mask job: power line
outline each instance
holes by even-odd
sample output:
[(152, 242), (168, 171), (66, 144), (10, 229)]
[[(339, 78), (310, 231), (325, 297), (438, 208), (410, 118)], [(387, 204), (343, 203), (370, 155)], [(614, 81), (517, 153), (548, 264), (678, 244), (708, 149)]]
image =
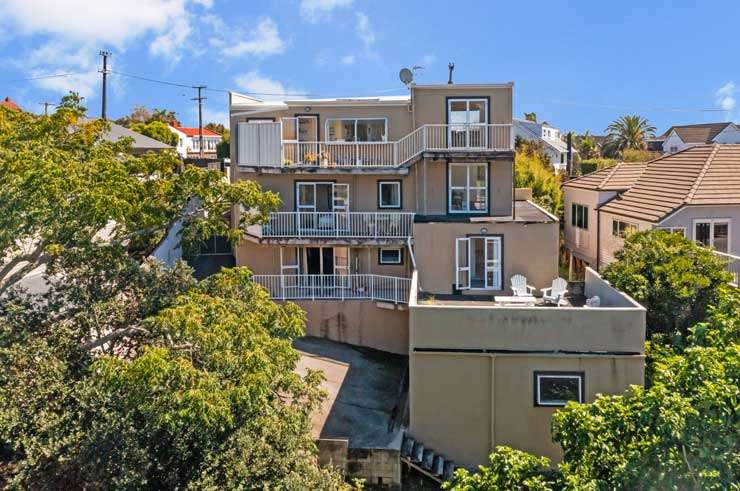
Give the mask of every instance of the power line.
[(672, 112), (725, 112), (725, 110), (720, 108), (667, 108), (649, 107), (641, 108), (625, 106), (611, 105), (604, 104), (582, 103), (571, 101), (565, 101), (557, 99), (553, 99), (545, 102), (556, 104), (598, 108), (606, 109), (619, 110), (641, 111)]
[(90, 74), (94, 72), (85, 71), (87, 72), (75, 72), (55, 74), (46, 75), (30, 77), (11, 80), (8, 81), (8, 83), (27, 81), (39, 80), (44, 79), (59, 78), (80, 75)]

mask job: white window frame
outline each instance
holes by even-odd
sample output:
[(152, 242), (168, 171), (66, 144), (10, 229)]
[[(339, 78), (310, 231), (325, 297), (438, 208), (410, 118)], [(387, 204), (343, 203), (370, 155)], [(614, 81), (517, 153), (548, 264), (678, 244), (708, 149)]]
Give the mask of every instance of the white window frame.
[(325, 136), (327, 142), (332, 142), (343, 143), (337, 140), (331, 140), (329, 128), (331, 122), (336, 121), (354, 121), (354, 141), (349, 141), (345, 140), (344, 142), (351, 143), (381, 143), (379, 142), (365, 142), (357, 140), (358, 133), (357, 128), (357, 123), (360, 121), (375, 120), (384, 120), (384, 132), (382, 142), (388, 142), (388, 117), (380, 116), (378, 117), (341, 117), (327, 118), (325, 121)]
[[(489, 120), (489, 99), (478, 97), (457, 97), (447, 99), (447, 130), (448, 146), (453, 140), (453, 131), (459, 131), (465, 128), (466, 134), (465, 146), (459, 148), (487, 148), (488, 142), (488, 131), (484, 131), (482, 134), (484, 138), (482, 140), (483, 146), (479, 147), (471, 147), (470, 143), (470, 127), (480, 126), (487, 127)], [(452, 122), (450, 117), (451, 115), (451, 107), (454, 102), (466, 102), (466, 120), (464, 123)], [(470, 102), (484, 102), (484, 122), (471, 122), (470, 120)]]
[[(456, 238), (455, 249), (455, 286), (457, 290), (501, 290), (503, 273), (502, 266), (502, 238), (499, 236), (470, 236)], [(471, 287), (472, 275), (471, 266), (474, 261), (471, 240), (484, 240), (484, 269), (483, 273), (484, 283), (483, 287)], [(467, 280), (464, 284), (460, 281), (463, 272), (467, 272)], [(466, 265), (461, 265), (460, 260), (461, 256), (467, 259)], [(489, 245), (493, 250), (493, 257), (489, 257)], [(493, 274), (493, 280), (489, 283), (489, 273)]]
[[(297, 181), (295, 188), (295, 207), (297, 212), (313, 212), (318, 213), (316, 209), (316, 185), (331, 185), (332, 191), (332, 210), (325, 213), (341, 213), (349, 211), (350, 191), (349, 184), (343, 183), (337, 183), (330, 181)], [(312, 186), (314, 189), (313, 195), (314, 197), (312, 205), (302, 205), (300, 202), (300, 190), (301, 186)], [(347, 202), (337, 194), (338, 189), (346, 190)]]
[[(710, 226), (710, 248), (715, 250), (714, 243), (714, 232), (715, 224), (719, 223), (722, 224), (727, 224), (728, 233), (727, 242), (727, 251), (724, 252), (729, 254), (732, 250), (731, 246), (732, 228), (732, 220), (729, 218), (700, 218), (692, 220), (692, 241), (699, 245), (704, 246), (697, 241), (697, 225), (703, 223), (708, 223)], [(717, 252), (723, 252), (722, 250)]]
[[(619, 239), (625, 239), (627, 235), (614, 234), (614, 223), (621, 223), (627, 225), (626, 229), (627, 228), (632, 228), (635, 233), (639, 230), (637, 224), (630, 222), (616, 219), (612, 219), (612, 237)], [(619, 230), (619, 226), (617, 226), (617, 230)]]
[[(378, 208), (385, 209), (402, 209), (402, 190), (400, 181), (384, 180), (379, 180), (377, 189), (378, 195)], [(387, 205), (383, 204), (382, 197), (383, 196), (382, 187), (386, 185), (392, 185), (397, 186), (398, 190), (398, 204)]]
[[(403, 255), (402, 248), (380, 248), (379, 251), (378, 261), (380, 265), (401, 265), (403, 262)], [(394, 251), (398, 253), (398, 260), (388, 261), (383, 259), (383, 251)]]
[[(449, 163), (448, 168), (448, 200), (447, 209), (449, 214), (481, 214), (488, 213), (490, 200), (489, 189), (489, 167), (488, 163)], [(485, 210), (469, 210), (470, 200), (470, 190), (485, 190)], [(470, 167), (484, 166), (485, 170), (485, 186), (470, 186)], [(466, 167), (466, 178), (464, 186), (453, 186), (452, 181), (452, 171), (453, 167)], [(465, 198), (463, 202), (466, 209), (460, 210), (452, 210), (452, 198), (453, 190), (464, 190), (465, 194)]]
[(585, 374), (581, 372), (535, 372), (534, 381), (535, 385), (534, 390), (535, 395), (534, 400), (535, 406), (560, 407), (564, 406), (570, 401), (543, 401), (541, 397), (541, 386), (540, 381), (543, 379), (578, 379), (578, 400), (574, 402), (584, 403), (585, 381)]
[(680, 226), (667, 226), (663, 227), (656, 227), (659, 229), (664, 230), (669, 233), (676, 233), (680, 232), (683, 237), (687, 239), (687, 231), (686, 227)]

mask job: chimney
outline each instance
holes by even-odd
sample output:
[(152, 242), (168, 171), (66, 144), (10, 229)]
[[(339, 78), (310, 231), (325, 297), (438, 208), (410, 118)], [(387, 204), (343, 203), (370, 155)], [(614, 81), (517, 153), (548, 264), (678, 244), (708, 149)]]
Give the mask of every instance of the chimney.
[(450, 62), (451, 63), (448, 63), (449, 76), (448, 80), (448, 84), (453, 84), (453, 72), (455, 67), (454, 63)]

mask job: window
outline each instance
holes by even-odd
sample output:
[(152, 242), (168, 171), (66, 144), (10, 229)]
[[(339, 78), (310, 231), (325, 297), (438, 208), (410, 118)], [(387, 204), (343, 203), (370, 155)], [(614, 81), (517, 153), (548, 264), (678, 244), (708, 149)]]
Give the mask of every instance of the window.
[(579, 204), (573, 203), (571, 211), (571, 218), (572, 226), (583, 229), (588, 229), (588, 207)]
[(684, 227), (658, 227), (661, 229), (666, 231), (670, 233), (675, 233), (680, 235), (684, 237), (686, 237), (686, 228)]
[(628, 235), (637, 231), (637, 226), (634, 224), (617, 220), (613, 220), (612, 225), (612, 233), (614, 237), (624, 238), (628, 236)]
[(459, 163), (450, 163), (448, 169), (448, 180), (449, 184), (448, 195), (448, 213), (484, 213), (488, 211), (488, 165), (484, 163), (465, 164)]
[(483, 148), (487, 146), (487, 132), (485, 124), (488, 122), (488, 98), (454, 98), (448, 100), (448, 146), (452, 148)]
[(672, 153), (676, 153), (678, 151), (678, 147), (676, 146), (672, 146), (669, 148), (669, 152)]
[(584, 402), (585, 398), (584, 372), (534, 372), (534, 406), (564, 406), (568, 401)]
[(378, 181), (378, 208), (388, 208), (399, 209), (402, 207), (401, 198), (401, 181)]
[(379, 264), (384, 265), (398, 265), (402, 264), (403, 256), (401, 248), (381, 248), (379, 251)]
[(473, 289), (502, 290), (502, 238), (497, 236), (483, 236), (481, 237), (461, 237), (456, 239), (456, 265), (455, 288), (459, 290)]
[(328, 141), (345, 142), (379, 142), (386, 141), (387, 137), (387, 118), (330, 118), (326, 120), (326, 133)]
[(727, 253), (729, 250), (729, 232), (730, 222), (726, 219), (700, 219), (694, 221), (694, 241), (699, 244), (713, 249), (719, 252)]

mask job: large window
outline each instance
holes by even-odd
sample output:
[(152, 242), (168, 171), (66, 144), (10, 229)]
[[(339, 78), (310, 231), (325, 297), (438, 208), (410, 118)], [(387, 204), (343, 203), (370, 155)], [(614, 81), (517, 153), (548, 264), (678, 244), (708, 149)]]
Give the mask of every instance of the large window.
[(484, 125), (488, 122), (488, 99), (484, 98), (467, 98), (461, 99), (456, 98), (452, 99), (448, 99), (448, 145), (453, 148), (481, 148), (486, 147), (487, 139), (487, 130)]
[(719, 252), (729, 253), (729, 235), (730, 223), (728, 219), (699, 219), (694, 221), (694, 241), (699, 244), (713, 249)]
[(448, 179), (449, 183), (448, 196), (448, 212), (453, 213), (484, 213), (488, 211), (488, 164), (484, 163), (450, 163), (448, 170)]
[(475, 289), (502, 290), (502, 238), (497, 236), (482, 236), (480, 237), (463, 237), (457, 238), (455, 251), (456, 259), (456, 267), (455, 286), (457, 290)]
[(588, 207), (579, 204), (573, 203), (571, 210), (571, 218), (572, 226), (583, 229), (588, 229)]
[(623, 221), (617, 220), (613, 220), (612, 225), (612, 234), (614, 237), (623, 238), (627, 237), (630, 234), (638, 230), (635, 224)]
[(584, 372), (534, 372), (534, 402), (535, 406), (564, 406), (568, 401), (584, 402), (585, 398)]
[(402, 249), (398, 248), (380, 248), (379, 251), (379, 264), (384, 265), (398, 265), (402, 264), (403, 260), (403, 256)]
[(378, 181), (378, 207), (388, 209), (399, 209), (402, 207), (401, 196), (401, 181)]
[(330, 118), (326, 120), (326, 133), (328, 141), (345, 142), (381, 142), (387, 140), (387, 118)]

